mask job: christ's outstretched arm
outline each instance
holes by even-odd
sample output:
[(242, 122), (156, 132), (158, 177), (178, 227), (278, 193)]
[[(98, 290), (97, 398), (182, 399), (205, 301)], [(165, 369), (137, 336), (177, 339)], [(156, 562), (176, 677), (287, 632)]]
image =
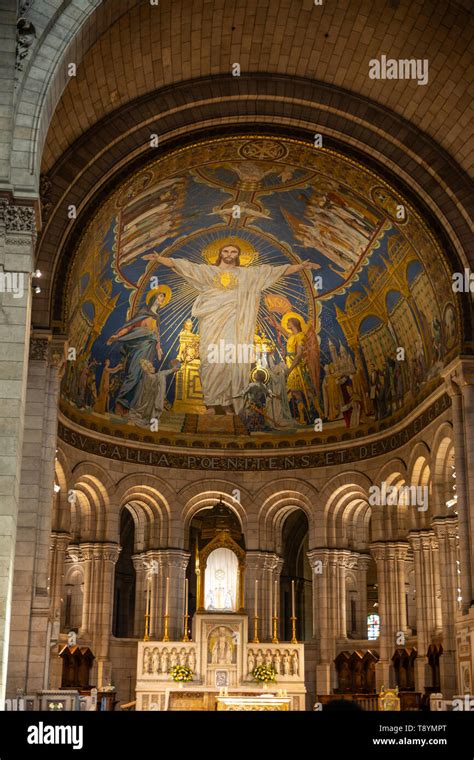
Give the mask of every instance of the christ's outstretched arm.
[(299, 264), (289, 265), (285, 272), (285, 276), (296, 273), (302, 270), (320, 269), (320, 265), (316, 263), (311, 262), (308, 260)]
[(175, 269), (174, 263), (173, 259), (169, 257), (165, 257), (155, 253), (153, 254), (149, 254), (143, 257), (145, 261), (148, 260), (156, 262), (162, 265), (170, 268)]

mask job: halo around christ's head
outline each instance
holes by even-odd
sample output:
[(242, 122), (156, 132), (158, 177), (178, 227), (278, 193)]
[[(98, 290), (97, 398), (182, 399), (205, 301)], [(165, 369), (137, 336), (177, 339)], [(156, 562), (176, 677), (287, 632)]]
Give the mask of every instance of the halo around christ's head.
[(202, 254), (208, 264), (215, 265), (219, 254), (219, 250), (225, 246), (233, 245), (238, 247), (240, 250), (240, 266), (248, 266), (254, 262), (258, 257), (258, 253), (251, 244), (247, 240), (237, 237), (227, 237), (214, 240), (203, 249)]

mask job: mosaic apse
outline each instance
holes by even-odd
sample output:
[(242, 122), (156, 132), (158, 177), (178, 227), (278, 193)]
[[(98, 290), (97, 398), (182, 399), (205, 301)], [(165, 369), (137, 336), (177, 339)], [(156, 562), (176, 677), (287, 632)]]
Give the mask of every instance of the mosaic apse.
[(85, 229), (68, 275), (65, 321), (75, 360), (68, 361), (62, 387), (61, 412), (80, 425), (106, 435), (183, 446), (272, 447), (360, 437), (398, 421), (440, 383), (440, 369), (456, 352), (460, 333), (458, 306), (453, 296), (449, 268), (428, 228), (402, 196), (367, 169), (337, 153), (295, 140), (242, 137), (204, 141), (168, 154), (135, 175), (110, 196)]

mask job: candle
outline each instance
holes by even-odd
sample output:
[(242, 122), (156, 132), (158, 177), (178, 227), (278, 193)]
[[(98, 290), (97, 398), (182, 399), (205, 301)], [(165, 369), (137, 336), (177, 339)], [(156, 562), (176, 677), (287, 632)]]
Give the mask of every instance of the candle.
[(295, 617), (295, 582), (293, 579), (291, 583), (292, 597), (292, 617)]
[(255, 618), (258, 614), (258, 580), (255, 580)]
[(185, 578), (185, 616), (189, 615), (188, 614), (188, 580), (189, 579)]
[(145, 614), (149, 615), (150, 601), (150, 590), (151, 592), (150, 585), (150, 577), (151, 576), (147, 575), (146, 582), (146, 609)]
[(167, 577), (166, 580), (166, 588), (165, 607), (165, 616), (168, 616), (169, 610), (169, 577)]
[(151, 614), (151, 602), (152, 582), (152, 578), (151, 573), (148, 577), (148, 607), (147, 611), (149, 618), (149, 626), (150, 630), (153, 623), (153, 620)]
[(274, 582), (274, 616), (278, 618), (278, 583), (276, 579)]

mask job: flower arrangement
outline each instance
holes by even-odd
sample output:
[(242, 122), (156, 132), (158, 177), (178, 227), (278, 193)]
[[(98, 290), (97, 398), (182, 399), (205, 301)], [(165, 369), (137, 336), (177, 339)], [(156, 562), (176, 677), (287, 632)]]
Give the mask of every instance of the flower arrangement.
[(267, 665), (263, 664), (255, 667), (252, 674), (255, 680), (261, 683), (267, 683), (276, 681), (276, 675), (274, 667), (271, 665)]
[(175, 665), (168, 671), (174, 682), (188, 682), (192, 680), (193, 676), (193, 671), (188, 667), (179, 665)]

